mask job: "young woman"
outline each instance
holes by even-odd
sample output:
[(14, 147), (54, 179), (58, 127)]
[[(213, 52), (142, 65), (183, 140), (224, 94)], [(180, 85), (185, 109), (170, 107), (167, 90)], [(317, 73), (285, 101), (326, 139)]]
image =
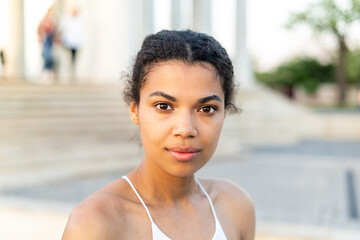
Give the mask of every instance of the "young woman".
[(233, 71), (232, 64), (227, 53), (215, 39), (207, 35), (189, 31), (163, 31), (147, 37), (138, 53), (131, 78), (125, 91), (125, 98), (130, 106), (130, 116), (133, 122), (138, 125), (144, 150), (144, 157), (140, 165), (127, 175), (111, 183), (92, 195), (75, 208), (71, 214), (63, 236), (63, 240), (82, 239), (187, 239), (205, 240), (216, 239), (235, 239), (247, 240), (254, 239), (255, 220), (253, 203), (247, 194), (241, 188), (226, 180), (196, 178), (194, 174), (209, 161), (215, 151), (227, 111), (237, 111), (233, 101), (234, 92)]

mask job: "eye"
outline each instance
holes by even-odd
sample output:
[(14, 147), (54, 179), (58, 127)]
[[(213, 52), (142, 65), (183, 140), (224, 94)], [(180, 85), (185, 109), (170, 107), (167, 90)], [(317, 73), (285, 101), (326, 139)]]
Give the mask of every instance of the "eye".
[(214, 106), (206, 105), (208, 106), (204, 106), (202, 107), (197, 111), (206, 113), (210, 114), (215, 112), (216, 110), (217, 112), (217, 108)]
[(161, 102), (162, 103), (159, 103), (155, 104), (155, 107), (160, 110), (163, 111), (168, 111), (172, 109), (171, 105), (170, 104)]

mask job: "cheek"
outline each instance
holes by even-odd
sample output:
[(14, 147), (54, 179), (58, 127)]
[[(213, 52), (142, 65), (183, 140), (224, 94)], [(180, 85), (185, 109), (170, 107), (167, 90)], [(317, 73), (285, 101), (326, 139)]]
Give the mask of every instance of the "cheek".
[[(217, 125), (213, 128), (217, 130), (214, 130), (214, 142), (216, 143), (214, 143), (216, 146), (219, 139), (220, 135), (222, 131), (223, 123), (223, 121), (222, 121), (217, 124), (215, 124)], [(216, 138), (216, 142), (215, 140)]]
[(153, 144), (157, 145), (165, 136), (168, 128), (167, 123), (168, 122), (160, 119), (159, 118), (159, 117), (155, 115), (153, 111), (140, 111), (139, 114), (139, 129), (142, 141), (144, 146), (146, 145)]
[(206, 141), (207, 145), (214, 146), (216, 147), (218, 141), (222, 130), (224, 119), (219, 116), (218, 118), (212, 120), (207, 123), (203, 123), (201, 126), (201, 130), (200, 130), (203, 140)]

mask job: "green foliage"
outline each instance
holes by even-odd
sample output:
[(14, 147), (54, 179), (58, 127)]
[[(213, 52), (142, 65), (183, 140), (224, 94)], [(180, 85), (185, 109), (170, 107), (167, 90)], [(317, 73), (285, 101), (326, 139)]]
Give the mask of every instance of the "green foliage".
[[(344, 104), (346, 97), (346, 81), (358, 81), (358, 73), (356, 60), (351, 60), (354, 65), (348, 66), (346, 64), (346, 57), (349, 50), (347, 44), (347, 36), (349, 35), (350, 31), (354, 24), (360, 20), (360, 0), (348, 0), (350, 4), (346, 7), (337, 5), (338, 1), (332, 0), (318, 0), (320, 1), (309, 6), (305, 11), (292, 14), (289, 20), (287, 27), (291, 28), (299, 24), (304, 24), (310, 27), (314, 32), (323, 33), (327, 33), (336, 38), (338, 44), (337, 59), (336, 63), (337, 65), (337, 70), (336, 81), (338, 85), (339, 94), (338, 103), (340, 105)], [(308, 92), (316, 91), (316, 85), (313, 79), (307, 83), (303, 85)]]
[(348, 55), (346, 68), (347, 74), (347, 79), (348, 83), (353, 84), (360, 84), (360, 49), (356, 49), (356, 50), (349, 52)]
[(321, 33), (326, 32), (334, 34), (338, 37), (341, 36), (345, 36), (348, 32), (352, 24), (356, 21), (360, 19), (360, 0), (351, 0), (350, 8), (342, 9), (336, 4), (334, 0), (322, 0), (316, 3), (309, 6), (305, 11), (296, 13), (291, 15), (287, 25), (288, 28), (291, 28), (299, 24), (305, 24), (312, 28), (315, 31)]
[[(314, 94), (322, 83), (335, 82), (335, 76), (336, 72), (334, 63), (326, 64), (322, 64), (313, 58), (303, 57), (293, 59), (282, 64), (276, 68), (268, 72), (255, 72), (258, 81), (266, 85), (279, 90), (286, 88), (300, 86), (309, 94)], [(347, 83), (356, 85), (360, 84), (360, 48), (348, 53), (346, 66), (347, 78)]]
[(334, 82), (334, 64), (328, 64), (324, 65), (320, 63), (315, 59), (311, 58), (302, 58), (297, 58), (289, 61), (281, 65), (275, 69), (269, 72), (261, 73), (255, 73), (257, 78), (260, 82), (273, 88), (281, 90), (282, 89), (291, 87), (300, 86), (309, 94), (314, 94), (318, 88), (321, 83), (330, 82)]

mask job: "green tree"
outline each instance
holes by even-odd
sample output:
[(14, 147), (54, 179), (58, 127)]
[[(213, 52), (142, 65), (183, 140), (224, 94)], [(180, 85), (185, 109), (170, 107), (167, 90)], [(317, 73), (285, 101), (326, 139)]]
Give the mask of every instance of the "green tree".
[(321, 0), (320, 2), (311, 5), (303, 12), (292, 14), (289, 20), (288, 27), (293, 27), (299, 24), (305, 24), (311, 27), (315, 32), (322, 33), (329, 33), (336, 38), (338, 46), (337, 54), (336, 75), (336, 79), (339, 89), (339, 97), (338, 101), (339, 105), (343, 105), (346, 98), (346, 63), (348, 51), (347, 38), (350, 28), (356, 21), (360, 20), (360, 0), (348, 0), (349, 7), (345, 9), (338, 6), (334, 0)]
[(347, 60), (347, 66), (346, 64), (347, 70), (347, 81), (349, 84), (358, 85), (359, 87), (360, 81), (360, 48), (359, 48), (349, 52)]
[(293, 59), (282, 64), (273, 70), (269, 72), (261, 73), (257, 72), (256, 76), (259, 81), (273, 88), (281, 91), (285, 93), (290, 97), (292, 96), (293, 90), (294, 87), (299, 86), (305, 90), (307, 94), (311, 95), (315, 94), (320, 84), (327, 82), (334, 82), (334, 66), (331, 64), (323, 64), (319, 63), (316, 59), (307, 57), (302, 57)]

